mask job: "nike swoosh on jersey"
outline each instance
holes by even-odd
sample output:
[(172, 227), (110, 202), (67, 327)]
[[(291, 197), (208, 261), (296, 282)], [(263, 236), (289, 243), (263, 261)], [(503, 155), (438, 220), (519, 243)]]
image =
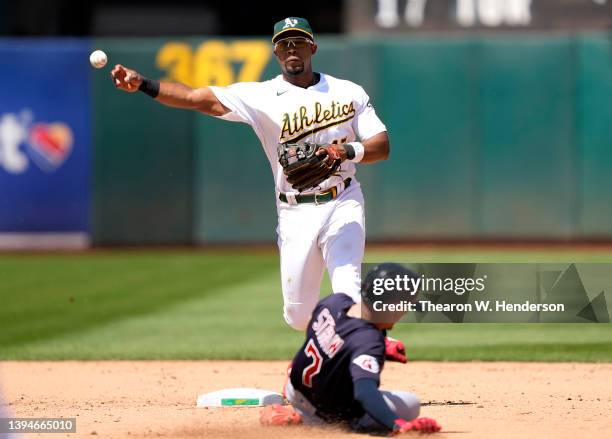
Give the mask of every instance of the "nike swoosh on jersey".
[(286, 90), (282, 91), (277, 91), (277, 96), (279, 96), (287, 92), (289, 90)]

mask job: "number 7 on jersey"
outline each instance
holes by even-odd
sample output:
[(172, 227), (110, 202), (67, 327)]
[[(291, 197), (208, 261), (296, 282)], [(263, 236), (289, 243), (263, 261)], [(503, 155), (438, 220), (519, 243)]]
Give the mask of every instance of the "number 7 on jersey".
[(311, 338), (304, 349), (305, 354), (312, 359), (312, 363), (303, 370), (302, 377), (302, 381), (304, 385), (308, 387), (312, 387), (312, 381), (313, 377), (319, 373), (321, 369), (322, 365), (322, 358), (317, 347)]

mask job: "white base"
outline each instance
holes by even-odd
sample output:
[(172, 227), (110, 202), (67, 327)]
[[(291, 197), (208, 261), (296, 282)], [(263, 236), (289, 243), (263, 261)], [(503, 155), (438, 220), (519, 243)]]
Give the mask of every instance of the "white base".
[(283, 404), (284, 400), (281, 394), (267, 390), (252, 388), (232, 388), (230, 389), (224, 389), (200, 395), (197, 399), (197, 407), (253, 407), (270, 405), (275, 404)]

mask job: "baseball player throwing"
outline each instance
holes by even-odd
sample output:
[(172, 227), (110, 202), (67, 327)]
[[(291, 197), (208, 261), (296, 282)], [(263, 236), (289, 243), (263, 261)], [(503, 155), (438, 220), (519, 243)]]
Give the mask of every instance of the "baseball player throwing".
[[(356, 302), (360, 302), (361, 264), (364, 253), (365, 232), (363, 196), (355, 172), (355, 163), (372, 163), (389, 158), (390, 145), (385, 126), (377, 116), (364, 89), (351, 82), (313, 71), (312, 58), (318, 47), (307, 19), (290, 17), (275, 23), (273, 39), (274, 51), (282, 73), (273, 79), (262, 82), (236, 83), (226, 87), (205, 87), (194, 89), (180, 83), (160, 82), (146, 78), (137, 72), (120, 65), (114, 67), (111, 74), (116, 87), (127, 92), (144, 92), (164, 105), (194, 110), (225, 120), (250, 124), (259, 139), (270, 164), (274, 176), (278, 217), (277, 232), (281, 263), (281, 275), (285, 320), (293, 328), (304, 331), (318, 299), (321, 280), (326, 268), (329, 274), (334, 293), (342, 292)], [(401, 344), (391, 343), (390, 352), (400, 361), (405, 361)]]
[[(379, 264), (366, 277), (363, 284), (364, 297), (363, 306), (354, 303), (350, 297), (341, 293), (331, 295), (321, 300), (315, 308), (307, 329), (305, 342), (295, 355), (284, 391), (293, 408), (276, 405), (266, 407), (261, 414), (261, 422), (265, 425), (343, 423), (356, 431), (403, 432), (415, 430), (425, 432), (439, 431), (440, 427), (435, 420), (428, 418), (419, 418), (420, 404), (418, 397), (411, 393), (400, 391), (382, 391), (378, 390), (385, 357), (385, 331), (391, 328), (404, 312), (374, 312), (371, 299), (378, 297), (371, 294), (375, 280), (391, 278), (398, 276), (416, 276), (399, 264)], [(385, 303), (397, 303), (404, 297), (395, 291), (387, 291), (391, 298)]]

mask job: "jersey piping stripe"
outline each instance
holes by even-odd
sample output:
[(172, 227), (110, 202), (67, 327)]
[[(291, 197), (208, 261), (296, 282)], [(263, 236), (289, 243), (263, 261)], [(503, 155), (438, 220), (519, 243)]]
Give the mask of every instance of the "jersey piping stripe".
[(318, 127), (303, 133), (289, 140), (284, 141), (283, 143), (293, 143), (298, 141), (313, 134), (343, 123), (348, 121), (355, 117), (352, 115), (346, 118), (336, 121), (329, 124)]

